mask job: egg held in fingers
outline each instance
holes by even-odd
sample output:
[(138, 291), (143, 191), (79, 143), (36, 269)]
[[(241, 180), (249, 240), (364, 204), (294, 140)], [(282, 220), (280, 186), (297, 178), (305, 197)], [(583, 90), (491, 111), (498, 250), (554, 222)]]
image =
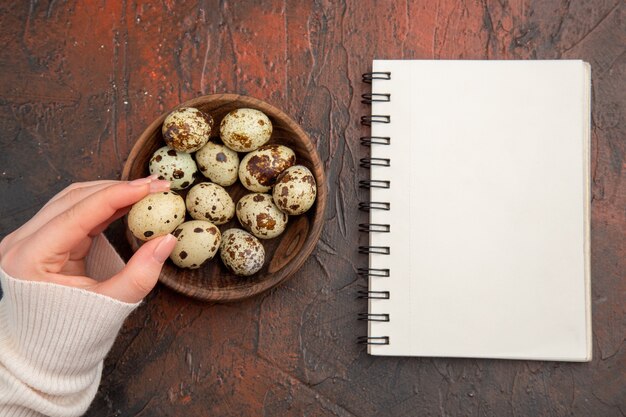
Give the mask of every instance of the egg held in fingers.
[(177, 242), (170, 256), (170, 258), (175, 265), (182, 268), (197, 269), (206, 262), (214, 257), (218, 250), (221, 242), (221, 234), (218, 228), (213, 223), (202, 220), (193, 220), (182, 223), (174, 230), (173, 235), (177, 238)]
[(183, 222), (186, 214), (185, 205), (183, 198), (175, 192), (167, 191), (148, 195), (138, 202), (134, 204), (128, 214), (127, 221), (129, 229), (135, 237), (141, 240), (146, 241), (171, 233), (177, 226)]

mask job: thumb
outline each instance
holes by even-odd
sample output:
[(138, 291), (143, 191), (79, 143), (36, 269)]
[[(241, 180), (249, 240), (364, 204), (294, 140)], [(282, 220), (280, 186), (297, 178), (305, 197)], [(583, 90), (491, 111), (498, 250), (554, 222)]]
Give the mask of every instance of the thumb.
[(127, 303), (136, 303), (142, 300), (155, 286), (161, 271), (163, 264), (171, 253), (178, 240), (172, 235), (168, 235), (150, 240), (141, 246), (132, 257), (124, 269), (114, 276), (98, 285), (97, 292)]

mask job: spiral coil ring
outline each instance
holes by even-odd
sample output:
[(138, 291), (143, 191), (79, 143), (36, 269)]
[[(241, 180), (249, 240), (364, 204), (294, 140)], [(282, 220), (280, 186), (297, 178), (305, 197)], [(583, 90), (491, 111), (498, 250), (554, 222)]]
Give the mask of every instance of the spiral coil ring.
[(368, 212), (371, 210), (382, 210), (389, 211), (390, 209), (390, 203), (388, 202), (375, 202), (369, 201), (367, 202), (359, 202), (359, 210)]
[(387, 189), (390, 188), (390, 181), (386, 180), (360, 180), (359, 183), (359, 187), (368, 189), (373, 188), (383, 188)]
[[(383, 190), (391, 188), (391, 181), (387, 179), (370, 179), (359, 180), (359, 188), (371, 190)], [(365, 278), (372, 279), (388, 278), (391, 274), (389, 268), (358, 268), (358, 275)], [(361, 158), (359, 162), (360, 167), (367, 169), (374, 167), (391, 167), (391, 160), (387, 158), (370, 157)], [(391, 205), (389, 201), (361, 201), (358, 210), (368, 212), (375, 210), (391, 211)], [(390, 291), (368, 290), (358, 290), (357, 299), (380, 300), (387, 300), (391, 298)], [(391, 138), (387, 136), (362, 136), (360, 140), (361, 146), (368, 147), (381, 145), (386, 146), (391, 145)], [(374, 223), (359, 223), (359, 232), (368, 233), (390, 233), (390, 224)], [(373, 115), (361, 116), (360, 123), (365, 126), (371, 126), (375, 124), (391, 124), (391, 115)], [(387, 255), (391, 253), (389, 246), (366, 245), (357, 247), (360, 254)], [(391, 94), (370, 92), (362, 95), (362, 103), (367, 104), (378, 102), (391, 102)], [(390, 341), (389, 336), (375, 336), (369, 335), (358, 338), (357, 343), (367, 345), (389, 345)], [(358, 320), (377, 322), (390, 322), (390, 315), (386, 313), (358, 313)], [(362, 75), (363, 82), (371, 84), (373, 80), (391, 80), (391, 72), (369, 72)], [(377, 191), (377, 195), (384, 195)]]
[(389, 255), (390, 253), (390, 247), (386, 246), (373, 246), (368, 245), (364, 246), (359, 246), (358, 252), (361, 254), (376, 254)]
[(391, 321), (390, 320), (390, 315), (385, 313), (386, 314), (379, 314), (363, 313), (359, 313), (358, 316), (358, 320), (363, 321), (387, 322)]
[(361, 290), (357, 292), (358, 296), (356, 297), (359, 299), (390, 299), (390, 292), (388, 291), (363, 291)]
[(363, 223), (359, 224), (359, 232), (372, 233), (389, 233), (390, 231), (390, 225), (388, 224), (380, 224), (366, 223)]
[(375, 144), (378, 145), (390, 145), (390, 137), (369, 136), (365, 136), (360, 138), (361, 145), (364, 146), (368, 147)]
[(390, 94), (369, 93), (367, 94), (362, 94), (362, 98), (361, 102), (364, 104), (370, 104), (373, 102), (390, 102), (391, 98)]
[(391, 123), (391, 116), (389, 115), (372, 115), (370, 116), (361, 116), (361, 124), (364, 125), (370, 126), (374, 123), (382, 123), (387, 124)]
[(357, 344), (376, 345), (389, 345), (389, 337), (387, 336), (370, 337), (366, 336), (362, 336), (357, 338)]
[(391, 80), (391, 73), (389, 72), (370, 72), (362, 74), (362, 80), (363, 82), (371, 84), (372, 80)]
[(358, 272), (359, 276), (366, 277), (389, 277), (390, 275), (390, 271), (389, 269), (367, 268), (358, 268)]

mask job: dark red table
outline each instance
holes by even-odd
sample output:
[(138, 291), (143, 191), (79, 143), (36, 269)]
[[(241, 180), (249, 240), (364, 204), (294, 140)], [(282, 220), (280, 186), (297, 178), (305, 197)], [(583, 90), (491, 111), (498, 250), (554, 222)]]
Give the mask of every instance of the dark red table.
[[(309, 132), (325, 162), (330, 195), (325, 228), (318, 247), (297, 276), (277, 289), (249, 301), (228, 305), (209, 305), (188, 299), (159, 286), (129, 319), (106, 362), (101, 387), (88, 416), (326, 416), (425, 416), (429, 415), (514, 416), (618, 416), (626, 414), (626, 303), (626, 3), (617, 0), (527, 1), (505, 2), (492, 0), (456, 1), (246, 1), (80, 2), (34, 1), (4, 1), (0, 7), (0, 233), (4, 235), (32, 216), (46, 200), (70, 182), (117, 177), (135, 139), (155, 117), (180, 102), (204, 94), (229, 91), (261, 98), (287, 111)], [(591, 63), (593, 76), (592, 211), (593, 362), (584, 364), (541, 362), (370, 357), (354, 341), (367, 330), (355, 315), (366, 307), (355, 295), (365, 282), (354, 273), (365, 261), (355, 249), (359, 242), (357, 201), (366, 197), (354, 178), (365, 175), (357, 166), (364, 153), (358, 140), (366, 131), (357, 121), (369, 109), (360, 103), (360, 94), (369, 91), (359, 80), (375, 58), (508, 59), (581, 58)], [(131, 255), (119, 223), (108, 234), (125, 257)]]

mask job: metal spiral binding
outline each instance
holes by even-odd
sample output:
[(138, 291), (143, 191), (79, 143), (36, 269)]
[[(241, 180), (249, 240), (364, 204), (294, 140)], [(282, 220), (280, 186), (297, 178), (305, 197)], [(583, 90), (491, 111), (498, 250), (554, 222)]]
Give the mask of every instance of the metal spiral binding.
[(388, 291), (365, 291), (361, 290), (357, 292), (358, 296), (356, 297), (359, 299), (390, 299), (390, 292)]
[[(390, 277), (390, 268), (358, 268), (358, 275), (370, 279), (378, 279)], [(359, 181), (359, 188), (366, 189), (391, 189), (391, 181), (384, 179), (367, 179)], [(360, 167), (368, 169), (372, 167), (390, 167), (392, 161), (388, 158), (365, 157), (360, 159)], [(388, 300), (391, 296), (390, 291), (359, 290), (356, 298), (372, 300)], [(391, 207), (388, 201), (370, 201), (359, 202), (359, 210), (367, 212), (374, 210), (390, 211)], [(390, 224), (372, 223), (359, 223), (359, 232), (370, 233), (390, 233)], [(386, 136), (364, 136), (360, 138), (361, 146), (369, 147), (382, 145), (387, 146), (391, 144), (391, 138)], [(365, 245), (357, 247), (360, 254), (390, 255), (390, 246)], [(361, 125), (370, 126), (375, 123), (390, 124), (391, 120), (391, 115), (370, 115), (360, 117)], [(391, 102), (391, 94), (385, 93), (372, 93), (362, 94), (362, 103), (369, 104), (376, 102)], [(389, 336), (362, 336), (357, 339), (357, 343), (369, 345), (389, 345)], [(360, 313), (357, 320), (381, 322), (390, 322), (390, 314), (383, 313)], [(369, 72), (362, 75), (362, 81), (371, 84), (373, 80), (391, 80), (391, 72)]]
[(358, 313), (358, 320), (365, 321), (390, 322), (390, 315), (385, 313), (383, 314), (362, 313)]
[(390, 275), (390, 270), (385, 268), (381, 269), (375, 268), (358, 268), (358, 272), (359, 276), (364, 277), (389, 277)]
[(372, 166), (379, 166), (390, 167), (390, 162), (391, 162), (389, 158), (376, 158), (366, 157), (360, 159), (360, 166), (364, 168), (368, 168)]
[(371, 84), (372, 80), (391, 80), (391, 72), (370, 72), (362, 74), (362, 80), (363, 82)]
[(376, 254), (389, 255), (390, 253), (390, 247), (386, 246), (374, 246), (367, 245), (363, 246), (359, 246), (358, 250), (360, 254)]
[(369, 136), (365, 136), (360, 138), (361, 145), (364, 146), (369, 147), (372, 145), (390, 145), (390, 137)]
[(382, 188), (386, 189), (390, 188), (390, 181), (386, 180), (360, 180), (359, 183), (359, 187), (362, 188), (368, 189), (373, 188)]
[(390, 225), (388, 224), (380, 224), (366, 223), (362, 223), (360, 224), (359, 225), (359, 232), (363, 232), (370, 233), (374, 232), (381, 233), (386, 233), (390, 232)]
[(361, 336), (357, 338), (357, 344), (376, 345), (389, 345), (389, 337), (387, 336), (367, 337), (369, 336)]
[(369, 93), (367, 94), (362, 94), (362, 98), (361, 102), (364, 104), (370, 104), (373, 102), (390, 102), (391, 96), (390, 94)]
[(388, 202), (375, 202), (369, 201), (367, 202), (359, 202), (359, 210), (368, 212), (371, 210), (382, 210), (389, 211), (390, 209), (390, 203)]
[(391, 116), (389, 115), (372, 115), (370, 116), (361, 116), (361, 124), (364, 125), (371, 126), (373, 122), (374, 123), (382, 123), (387, 124), (391, 123)]

